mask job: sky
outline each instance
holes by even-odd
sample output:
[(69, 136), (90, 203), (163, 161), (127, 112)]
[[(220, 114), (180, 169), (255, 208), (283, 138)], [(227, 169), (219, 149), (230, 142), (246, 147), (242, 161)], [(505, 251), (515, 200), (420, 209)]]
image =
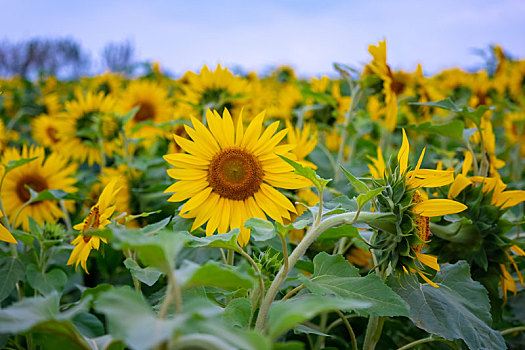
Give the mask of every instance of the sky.
[(187, 70), (198, 70), (205, 64), (213, 67), (218, 63), (231, 67), (239, 66), (248, 71), (263, 73), (280, 64), (292, 65), (300, 76), (318, 76), (324, 74), (335, 74), (331, 63), (340, 62), (359, 68), (371, 59), (367, 46), (383, 39), (387, 41), (388, 61), (392, 68), (413, 71), (420, 62), (425, 73), (433, 73), (445, 68), (458, 66), (466, 69), (479, 66), (484, 61), (474, 53), (474, 49), (485, 49), (492, 44), (499, 44), (515, 58), (525, 58), (525, 0), (476, 1), (466, 0), (421, 1), (411, 0), (386, 1), (366, 0), (355, 1), (305, 0), (273, 1), (269, 0), (181, 1), (93, 0), (87, 1), (45, 0), (0, 0), (0, 40), (18, 41), (36, 37), (43, 38), (72, 38), (80, 42), (96, 60), (106, 43), (128, 40), (134, 44), (138, 59), (159, 61), (161, 65), (177, 75)]

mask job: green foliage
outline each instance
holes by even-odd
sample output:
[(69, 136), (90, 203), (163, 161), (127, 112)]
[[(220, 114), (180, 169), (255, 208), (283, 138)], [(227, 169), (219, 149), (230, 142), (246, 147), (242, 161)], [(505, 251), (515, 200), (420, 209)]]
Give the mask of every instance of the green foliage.
[(472, 280), (470, 276), (469, 266), (466, 262), (462, 261), (457, 263), (443, 265), (441, 271), (437, 273), (433, 280), (440, 288), (436, 288), (428, 284), (421, 284), (414, 278), (408, 278), (404, 281), (397, 281), (392, 278), (390, 280), (392, 287), (410, 306), (410, 318), (414, 324), (432, 334), (437, 335), (449, 340), (462, 339), (470, 349), (486, 348), (491, 349), (506, 349), (505, 343), (500, 333), (490, 328), (491, 320), (489, 299), (486, 291), (481, 284)]
[(363, 303), (356, 309), (345, 309), (349, 311), (356, 311), (362, 315), (385, 316), (408, 316), (408, 305), (374, 274), (363, 277), (359, 275), (358, 269), (354, 267), (340, 255), (330, 255), (324, 252), (317, 255), (314, 259), (314, 273), (311, 277), (302, 276), (298, 277), (301, 281), (312, 293), (322, 296), (333, 296), (343, 301)]
[(1, 301), (8, 297), (15, 288), (17, 282), (23, 279), (25, 275), (24, 267), (22, 263), (17, 259), (13, 257), (5, 257), (0, 260), (0, 276), (2, 276), (0, 283), (0, 301)]

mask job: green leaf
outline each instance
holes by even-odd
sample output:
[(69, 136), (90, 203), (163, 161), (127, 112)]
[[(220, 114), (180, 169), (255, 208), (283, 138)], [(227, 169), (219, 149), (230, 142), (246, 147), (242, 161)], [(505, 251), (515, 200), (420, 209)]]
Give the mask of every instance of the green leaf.
[(0, 328), (2, 332), (14, 334), (27, 331), (37, 325), (51, 320), (62, 321), (68, 321), (77, 314), (86, 310), (90, 300), (88, 297), (73, 308), (61, 313), (59, 311), (59, 294), (55, 292), (43, 297), (26, 298), (6, 308), (0, 310)]
[(169, 340), (172, 336), (175, 330), (183, 324), (185, 317), (181, 315), (168, 319), (158, 319), (148, 303), (144, 299), (143, 297), (127, 286), (113, 289), (100, 295), (95, 303), (95, 310), (105, 315), (108, 327), (108, 333), (116, 339), (120, 339), (131, 348), (136, 349), (150, 349), (163, 342)]
[(87, 337), (91, 338), (95, 338), (101, 336), (103, 336), (105, 332), (103, 323), (95, 316), (87, 312), (81, 312), (76, 315), (72, 318), (73, 323), (82, 334)]
[(6, 164), (4, 170), (5, 168), (4, 176), (11, 171), (38, 158), (39, 157), (35, 157), (33, 158), (24, 158), (17, 160), (11, 160)]
[(363, 309), (370, 305), (368, 302), (331, 297), (331, 296), (306, 295), (287, 300), (274, 302), (270, 308), (268, 319), (268, 332), (270, 337), (274, 338), (291, 329), (297, 324), (302, 323), (314, 317), (321, 312), (340, 310)]
[(360, 237), (359, 233), (356, 227), (355, 227), (351, 225), (344, 225), (332, 228), (331, 228), (325, 231), (319, 236), (318, 240), (335, 240), (344, 237)]
[(366, 303), (369, 306), (358, 309), (358, 312), (364, 315), (383, 316), (408, 316), (408, 305), (374, 274), (363, 277), (359, 275), (358, 269), (354, 267), (340, 255), (332, 255), (322, 252), (314, 257), (314, 274), (308, 277), (302, 275), (298, 276), (302, 283), (313, 293), (322, 296), (327, 295), (331, 295), (346, 301)]
[(61, 190), (44, 190), (40, 192), (35, 191), (26, 185), (26, 187), (29, 191), (31, 196), (29, 203), (33, 203), (41, 201), (50, 200), (80, 200), (80, 198), (72, 194), (65, 192)]
[(29, 264), (26, 269), (27, 279), (31, 287), (39, 292), (43, 295), (48, 295), (56, 291), (61, 292), (64, 288), (67, 282), (67, 274), (62, 270), (57, 268), (53, 269), (46, 273), (43, 273), (37, 269), (37, 267), (33, 264)]
[(245, 223), (245, 227), (251, 229), (250, 237), (255, 241), (267, 241), (276, 236), (276, 231), (272, 223), (268, 221), (257, 218), (249, 218)]
[(446, 99), (435, 102), (420, 103), (418, 102), (411, 102), (408, 104), (413, 105), (417, 105), (435, 107), (455, 112), (459, 112), (460, 110), (458, 106), (449, 98), (446, 98)]
[[(163, 271), (170, 271), (174, 269), (175, 257), (182, 248), (187, 238), (186, 234), (179, 232), (174, 232), (163, 230), (155, 235), (146, 235), (146, 228), (153, 226), (149, 225), (142, 229), (127, 229), (115, 228), (113, 231), (113, 238), (110, 242), (115, 249), (130, 249), (136, 251), (140, 260), (145, 264), (149, 266), (153, 266), (159, 268)], [(158, 227), (155, 227), (155, 233)]]
[(237, 327), (243, 328), (247, 327), (251, 315), (252, 305), (251, 300), (244, 298), (236, 298), (231, 301), (226, 307), (222, 317), (226, 324)]
[(96, 300), (100, 294), (101, 294), (110, 290), (114, 288), (113, 285), (112, 285), (105, 283), (101, 283), (95, 287), (89, 288), (87, 288), (82, 292), (81, 299), (87, 299), (85, 298)]
[(186, 240), (186, 246), (191, 247), (199, 247), (216, 248), (231, 249), (235, 251), (239, 252), (240, 248), (237, 242), (240, 231), (239, 229), (234, 229), (227, 233), (208, 236), (206, 237), (197, 237), (186, 232), (184, 233)]
[(140, 281), (144, 283), (149, 286), (151, 286), (156, 283), (159, 278), (162, 274), (162, 271), (156, 268), (152, 267), (148, 267), (144, 268), (140, 267), (138, 263), (134, 260), (128, 257), (124, 262), (124, 264), (130, 271), (132, 275)]
[(491, 321), (490, 304), (486, 289), (478, 282), (471, 279), (469, 265), (464, 261), (460, 261), (454, 264), (446, 264), (441, 266), (441, 271), (437, 273), (433, 280), (440, 288), (436, 288), (428, 284), (420, 284), (416, 278), (407, 278), (405, 284), (392, 278), (390, 280), (392, 287), (410, 306), (410, 318), (415, 325), (430, 333), (435, 334), (448, 340), (463, 339), (470, 349), (506, 349), (505, 342), (500, 333), (490, 328)]
[(17, 259), (13, 257), (5, 257), (0, 260), (0, 276), (2, 276), (0, 279), (0, 301), (4, 300), (5, 298), (9, 296), (14, 289), (18, 281), (22, 280), (25, 276), (25, 272), (23, 264)]
[(85, 338), (82, 335), (70, 321), (59, 321), (51, 319), (38, 324), (31, 329), (31, 333), (33, 336), (34, 344), (38, 349), (45, 350), (65, 349), (72, 350), (80, 350), (91, 349)]
[(119, 117), (123, 126), (127, 126), (125, 125), (135, 116), (138, 111), (140, 107), (141, 106), (137, 106), (132, 109), (127, 113)]
[(435, 124), (431, 122), (425, 122), (416, 126), (409, 127), (409, 129), (415, 130), (419, 132), (427, 132), (441, 135), (457, 140), (462, 140), (464, 127), (464, 122), (457, 119), (455, 119), (447, 123), (441, 124)]
[(365, 183), (358, 179), (353, 175), (349, 172), (341, 165), (341, 168), (345, 174), (347, 178), (358, 193), (367, 193), (369, 190), (368, 186)]
[(359, 207), (362, 207), (365, 203), (374, 198), (382, 192), (386, 187), (380, 187), (375, 189), (367, 191), (366, 193), (360, 194), (358, 196), (356, 200), (357, 203)]
[(294, 161), (280, 155), (278, 156), (292, 166), (295, 170), (295, 174), (302, 176), (310, 180), (315, 186), (319, 190), (325, 189), (326, 185), (333, 179), (324, 179), (317, 175), (313, 169), (304, 167), (300, 164)]
[(189, 288), (197, 286), (206, 286), (219, 288), (230, 291), (234, 291), (242, 288), (249, 289), (253, 287), (254, 283), (254, 277), (250, 275), (236, 266), (227, 265), (214, 261), (210, 261), (201, 266), (197, 264), (188, 262), (183, 269), (185, 277), (181, 283), (185, 288)]

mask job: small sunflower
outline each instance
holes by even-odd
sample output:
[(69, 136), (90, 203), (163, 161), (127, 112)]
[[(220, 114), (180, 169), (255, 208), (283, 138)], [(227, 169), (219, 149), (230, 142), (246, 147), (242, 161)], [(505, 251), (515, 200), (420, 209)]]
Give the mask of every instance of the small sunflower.
[(186, 126), (186, 131), (193, 141), (174, 135), (175, 140), (186, 153), (169, 154), (163, 157), (171, 164), (177, 168), (168, 170), (168, 175), (178, 181), (164, 191), (174, 193), (168, 201), (177, 202), (188, 200), (181, 208), (180, 215), (187, 218), (195, 218), (191, 231), (206, 223), (206, 234), (225, 233), (230, 229), (239, 228), (241, 232), (239, 239), (240, 244), (245, 245), (249, 239), (249, 230), (244, 227), (244, 222), (249, 218), (254, 217), (265, 219), (267, 215), (276, 221), (282, 223), (284, 218), (290, 220), (290, 213), (296, 213), (295, 206), (282, 194), (273, 187), (296, 189), (310, 186), (309, 182), (295, 174), (293, 168), (281, 159), (278, 155), (294, 159), (291, 151), (294, 145), (278, 145), (288, 132), (284, 130), (275, 133), (280, 122), (274, 122), (263, 131), (264, 112), (257, 115), (245, 130), (243, 126), (243, 117), (239, 115), (236, 129), (229, 111), (225, 109), (222, 117), (216, 112), (206, 111), (207, 128), (198, 119), (192, 118), (193, 128)]
[(453, 181), (453, 172), (420, 168), (425, 152), (424, 148), (414, 170), (408, 171), (409, 143), (403, 128), (403, 141), (397, 157), (398, 166), (393, 170), (388, 169), (384, 163), (381, 150), (378, 148), (378, 158), (370, 168), (372, 173), (379, 178), (384, 177), (385, 190), (377, 197), (376, 204), (380, 212), (390, 212), (397, 216), (397, 223), (393, 233), (379, 230), (372, 245), (379, 248), (375, 250), (380, 254), (378, 264), (385, 268), (390, 264), (394, 270), (401, 270), (408, 274), (409, 272), (416, 272), (428, 283), (437, 287), (422, 271), (423, 264), (439, 272), (439, 266), (436, 256), (422, 253), (422, 249), (430, 236), (430, 228), (429, 217), (439, 216), (461, 212), (467, 208), (464, 204), (448, 199), (427, 199), (425, 192), (419, 190), (423, 187), (439, 187), (449, 184)]
[(66, 102), (65, 107), (66, 111), (61, 116), (63, 123), (56, 136), (59, 140), (57, 147), (64, 154), (79, 162), (83, 162), (87, 161), (89, 165), (101, 162), (101, 155), (99, 142), (101, 126), (101, 116), (115, 112), (115, 100), (101, 92), (97, 94), (88, 91), (84, 96), (81, 92), (77, 91), (76, 98), (72, 101)]
[[(74, 185), (77, 181), (73, 176), (77, 169), (77, 165), (68, 163), (67, 159), (53, 152), (46, 159), (44, 148), (23, 146), (22, 150), (11, 148), (7, 149), (2, 158), (2, 164), (21, 159), (37, 158), (10, 171), (5, 177), (1, 190), (3, 205), (7, 216), (14, 227), (22, 226), (25, 230), (29, 230), (29, 217), (31, 217), (42, 226), (46, 222), (53, 223), (65, 215), (58, 206), (55, 200), (47, 200), (35, 202), (28, 205), (20, 211), (22, 207), (31, 197), (30, 193), (26, 186), (37, 192), (50, 189), (61, 190), (72, 194), (78, 190)], [(15, 216), (18, 216), (15, 223)]]
[(89, 231), (101, 229), (111, 223), (110, 218), (115, 211), (115, 202), (118, 197), (120, 189), (118, 185), (118, 180), (114, 179), (105, 187), (100, 196), (98, 201), (91, 209), (88, 215), (83, 222), (74, 226), (75, 230), (80, 230), (80, 234), (70, 243), (75, 246), (67, 263), (68, 266), (74, 264), (77, 269), (79, 262), (86, 273), (88, 273), (86, 264), (89, 254), (92, 249), (98, 250), (100, 245), (100, 241), (107, 243), (107, 239), (97, 236), (89, 235)]
[[(152, 81), (132, 81), (123, 92), (120, 98), (119, 107), (120, 114), (124, 114), (136, 107), (140, 107), (133, 118), (127, 125), (129, 135), (138, 138), (148, 138), (163, 135), (165, 132), (156, 125), (172, 120), (173, 114), (172, 104), (166, 89), (157, 83)], [(144, 125), (134, 132), (130, 132), (138, 124), (148, 122), (154, 125)]]
[(62, 118), (58, 118), (55, 116), (51, 116), (43, 114), (32, 120), (31, 126), (33, 139), (41, 146), (47, 147), (55, 151), (59, 150), (59, 147), (57, 147), (60, 141), (60, 135), (59, 137), (60, 130), (65, 130), (67, 127), (67, 122)]
[(317, 134), (317, 130), (311, 133), (312, 125), (308, 122), (301, 131), (299, 128), (293, 126), (289, 120), (286, 120), (286, 127), (288, 131), (287, 136), (288, 142), (294, 146), (292, 151), (296, 157), (296, 161), (304, 166), (314, 169), (317, 169), (317, 166), (311, 162), (304, 159), (313, 151), (317, 144), (318, 139)]

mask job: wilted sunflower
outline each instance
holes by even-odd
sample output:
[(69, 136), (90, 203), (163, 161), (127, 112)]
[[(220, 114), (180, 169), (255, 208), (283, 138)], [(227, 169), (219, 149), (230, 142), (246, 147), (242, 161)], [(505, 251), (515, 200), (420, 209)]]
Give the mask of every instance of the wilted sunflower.
[(408, 272), (416, 272), (426, 281), (433, 286), (437, 287), (422, 271), (424, 265), (438, 271), (440, 269), (435, 256), (422, 253), (422, 249), (430, 236), (430, 228), (429, 217), (439, 216), (461, 212), (467, 208), (464, 204), (448, 199), (427, 199), (425, 192), (418, 190), (422, 187), (439, 187), (449, 184), (453, 181), (453, 171), (448, 171), (425, 169), (420, 169), (425, 151), (425, 148), (421, 154), (414, 170), (408, 171), (409, 143), (403, 128), (403, 141), (397, 157), (398, 166), (394, 170), (388, 169), (384, 163), (380, 148), (378, 151), (378, 159), (374, 161), (375, 166), (370, 166), (372, 174), (377, 178), (383, 177), (384, 183), (377, 185), (386, 187), (377, 198), (376, 204), (380, 212), (391, 212), (396, 216), (397, 222), (393, 232), (379, 230), (372, 244), (379, 255), (378, 264), (385, 268), (390, 265), (394, 270)]
[(57, 146), (62, 153), (80, 162), (87, 161), (89, 165), (101, 162), (101, 154), (99, 140), (101, 136), (101, 116), (115, 111), (115, 100), (101, 92), (97, 94), (89, 92), (84, 95), (81, 91), (77, 91), (75, 99), (65, 103), (66, 112), (61, 115), (63, 123), (56, 137), (60, 140)]
[(290, 152), (294, 145), (277, 145), (285, 137), (287, 130), (276, 132), (280, 122), (274, 122), (263, 131), (264, 112), (257, 115), (244, 131), (242, 114), (239, 116), (236, 129), (229, 111), (225, 109), (222, 117), (216, 112), (206, 111), (207, 128), (198, 119), (192, 118), (193, 129), (187, 126), (186, 131), (193, 141), (174, 135), (175, 140), (186, 153), (167, 154), (164, 159), (177, 168), (168, 170), (168, 175), (179, 181), (167, 188), (165, 192), (175, 192), (169, 201), (178, 202), (189, 199), (181, 208), (180, 215), (187, 218), (195, 218), (192, 231), (207, 222), (206, 234), (211, 236), (217, 229), (219, 233), (225, 233), (230, 229), (239, 228), (241, 232), (239, 239), (240, 244), (245, 245), (249, 239), (249, 230), (244, 227), (244, 222), (251, 217), (266, 219), (266, 215), (281, 223), (296, 211), (292, 203), (274, 187), (296, 189), (310, 186), (309, 182), (294, 174), (293, 168), (281, 159), (278, 154), (292, 159), (296, 158)]
[[(78, 189), (73, 186), (77, 181), (73, 176), (78, 168), (75, 164), (69, 164), (67, 159), (53, 152), (46, 159), (44, 148), (23, 146), (22, 150), (11, 148), (7, 149), (2, 158), (2, 163), (6, 164), (10, 161), (32, 158), (37, 158), (8, 172), (1, 189), (2, 202), (7, 216), (14, 227), (22, 226), (26, 230), (30, 229), (28, 218), (31, 217), (42, 226), (45, 222), (53, 223), (65, 215), (54, 200), (45, 200), (32, 203), (28, 205), (20, 211), (22, 207), (31, 197), (30, 193), (26, 186), (37, 192), (53, 189), (73, 193)], [(16, 222), (13, 222), (17, 216)]]
[(101, 241), (107, 243), (107, 239), (97, 236), (89, 235), (89, 231), (101, 229), (111, 223), (109, 219), (113, 214), (116, 208), (114, 204), (117, 198), (118, 193), (120, 190), (117, 179), (114, 179), (105, 187), (100, 196), (98, 201), (91, 209), (88, 215), (83, 222), (74, 226), (75, 230), (80, 230), (80, 234), (70, 243), (75, 246), (67, 263), (68, 266), (74, 264), (77, 269), (79, 262), (84, 270), (88, 273), (86, 264), (89, 254), (92, 249), (98, 250)]

